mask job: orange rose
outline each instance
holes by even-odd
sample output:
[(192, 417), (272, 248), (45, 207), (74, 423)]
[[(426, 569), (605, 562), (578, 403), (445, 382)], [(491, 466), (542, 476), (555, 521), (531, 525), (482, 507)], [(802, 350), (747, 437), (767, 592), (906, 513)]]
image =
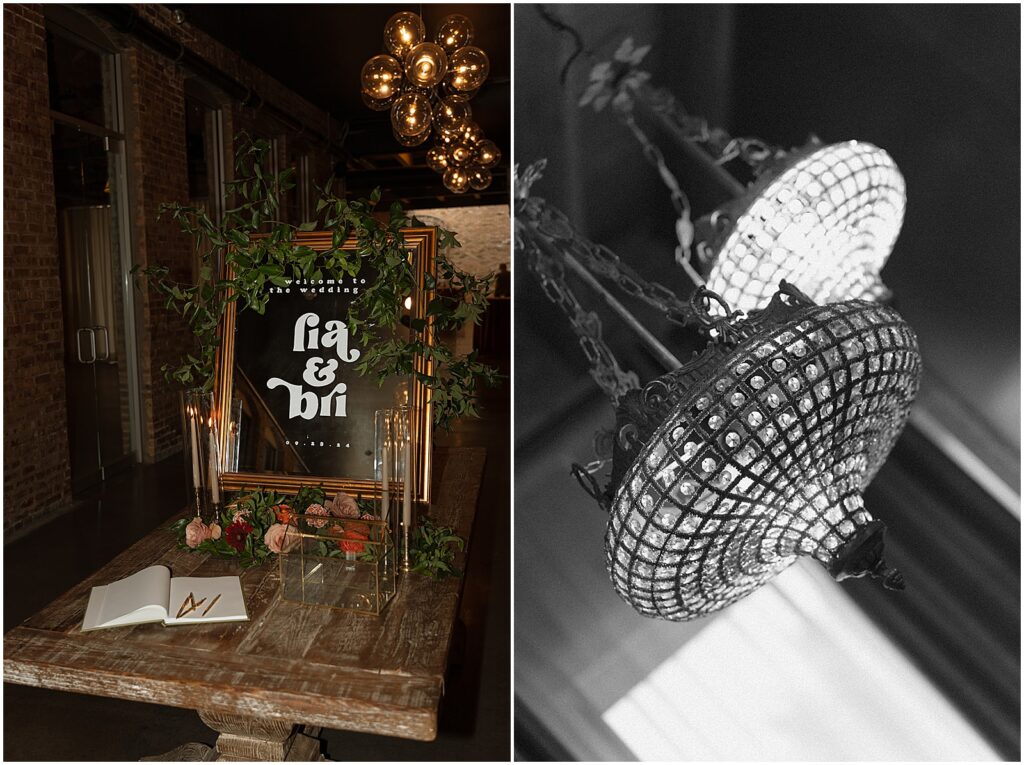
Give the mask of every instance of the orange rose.
[(293, 514), (289, 505), (285, 504), (271, 506), (271, 510), (274, 511), (277, 521), (282, 524), (289, 524), (293, 522)]
[(354, 540), (368, 540), (368, 536), (353, 529), (349, 529), (342, 534), (342, 538), (338, 543), (339, 548), (343, 551), (347, 553), (351, 552), (357, 554), (364, 552), (366, 546), (360, 541), (351, 541)]

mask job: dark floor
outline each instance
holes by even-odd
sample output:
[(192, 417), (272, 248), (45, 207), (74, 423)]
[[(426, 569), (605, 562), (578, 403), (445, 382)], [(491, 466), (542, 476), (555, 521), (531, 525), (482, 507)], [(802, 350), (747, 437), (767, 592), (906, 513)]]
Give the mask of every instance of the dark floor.
[[(464, 641), (456, 636), (458, 660), (450, 666), (440, 712), (439, 736), (430, 744), (340, 731), (323, 731), (324, 752), (328, 759), (341, 761), (508, 760), (510, 756), (510, 523), (509, 382), (483, 392), (485, 411), (481, 420), (459, 423), (453, 432), (436, 437), (437, 444), (484, 446), (489, 451), (469, 553), (460, 617), (465, 627)], [(184, 467), (179, 456), (115, 478), (73, 510), (4, 548), (4, 631), (11, 629), (181, 509), (185, 503)], [(4, 760), (131, 760), (168, 751), (189, 740), (213, 744), (214, 734), (189, 710), (4, 684)], [(30, 585), (18, 572), (33, 572)]]

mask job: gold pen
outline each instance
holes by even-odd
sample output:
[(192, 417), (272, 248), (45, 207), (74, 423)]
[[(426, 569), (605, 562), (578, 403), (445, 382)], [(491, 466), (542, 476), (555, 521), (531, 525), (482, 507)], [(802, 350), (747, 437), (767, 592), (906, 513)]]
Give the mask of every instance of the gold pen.
[(210, 611), (219, 599), (221, 597), (221, 593), (218, 593), (214, 599), (207, 607), (202, 614), (203, 617)]
[(194, 608), (194, 596), (191, 591), (188, 596), (184, 599), (177, 613), (176, 618), (181, 618), (185, 612), (187, 614), (186, 608), (187, 604), (192, 603)]

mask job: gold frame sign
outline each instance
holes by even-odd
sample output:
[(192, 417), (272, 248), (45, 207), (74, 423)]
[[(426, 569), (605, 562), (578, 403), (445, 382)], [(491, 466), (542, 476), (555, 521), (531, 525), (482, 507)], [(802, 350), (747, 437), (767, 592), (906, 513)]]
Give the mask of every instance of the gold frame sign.
[[(411, 477), (416, 501), (430, 502), (432, 409), (429, 390), (414, 376), (387, 379), (379, 386), (375, 376), (360, 376), (354, 366), (362, 351), (348, 340), (347, 308), (377, 275), (365, 263), (356, 276), (272, 286), (264, 315), (248, 309), (238, 314), (235, 301), (230, 303), (222, 323), (215, 384), (215, 403), (225, 464), (220, 483), (227, 490), (258, 487), (291, 492), (303, 486), (322, 486), (328, 493), (340, 490), (365, 497), (379, 495), (379, 483), (374, 480), (374, 411), (408, 404), (411, 445)], [(434, 294), (425, 289), (425, 274), (434, 274), (437, 236), (435, 228), (404, 228), (401, 233), (415, 273), (417, 286), (398, 332), (413, 334), (412, 322), (418, 318), (430, 326), (427, 307)], [(308, 232), (296, 234), (294, 244), (323, 252), (332, 246), (332, 232)], [(432, 360), (419, 355), (415, 371), (431, 374)], [(356, 252), (359, 243), (349, 238), (342, 249)]]

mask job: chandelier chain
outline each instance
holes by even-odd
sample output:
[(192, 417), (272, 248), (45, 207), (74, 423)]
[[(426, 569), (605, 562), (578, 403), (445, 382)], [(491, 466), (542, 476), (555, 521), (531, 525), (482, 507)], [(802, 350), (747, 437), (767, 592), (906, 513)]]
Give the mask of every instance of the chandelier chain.
[(663, 183), (668, 189), (677, 214), (676, 231), (677, 243), (674, 254), (676, 263), (681, 266), (695, 285), (700, 286), (704, 284), (704, 280), (692, 265), (692, 247), (694, 236), (690, 201), (682, 190), (675, 176), (670, 170), (660, 149), (637, 124), (632, 113), (632, 100), (624, 99), (619, 102), (617, 112), (640, 144), (644, 155), (648, 162), (656, 168)]
[(781, 149), (757, 138), (741, 137), (733, 138), (724, 129), (710, 126), (705, 118), (689, 114), (667, 89), (655, 87), (645, 84), (636, 92), (636, 98), (647, 106), (673, 129), (681, 139), (702, 145), (716, 164), (721, 165), (738, 158), (752, 168), (755, 175), (760, 173), (766, 162), (782, 153)]
[(541, 160), (521, 171), (516, 165), (514, 182), (516, 203), (515, 228), (515, 245), (517, 253), (523, 255), (528, 268), (538, 276), (545, 295), (567, 318), (591, 367), (591, 374), (600, 387), (615, 402), (627, 392), (641, 387), (635, 371), (625, 371), (603, 338), (600, 318), (593, 312), (585, 309), (566, 280), (565, 265), (570, 259), (586, 271), (612, 281), (627, 294), (642, 300), (662, 312), (669, 320), (684, 326), (703, 326), (701, 316), (691, 301), (681, 299), (665, 286), (646, 279), (625, 263), (608, 247), (590, 242), (577, 231), (563, 213), (540, 198), (528, 195), (532, 186), (540, 177), (547, 161)]
[(585, 310), (566, 281), (564, 266), (544, 253), (537, 243), (524, 236), (517, 236), (517, 249), (526, 255), (528, 265), (539, 277), (544, 295), (562, 311), (567, 318), (591, 367), (590, 374), (608, 397), (617, 402), (627, 391), (640, 388), (639, 379), (635, 372), (623, 370), (602, 335), (602, 325), (596, 313)]
[(663, 285), (648, 280), (622, 261), (620, 257), (606, 246), (592, 243), (575, 231), (568, 219), (561, 211), (535, 197), (517, 213), (528, 219), (532, 218), (539, 232), (552, 240), (557, 248), (570, 254), (595, 273), (613, 281), (626, 293), (642, 300), (665, 314), (670, 320), (683, 325), (696, 324), (693, 310), (687, 301), (680, 300), (673, 292)]

